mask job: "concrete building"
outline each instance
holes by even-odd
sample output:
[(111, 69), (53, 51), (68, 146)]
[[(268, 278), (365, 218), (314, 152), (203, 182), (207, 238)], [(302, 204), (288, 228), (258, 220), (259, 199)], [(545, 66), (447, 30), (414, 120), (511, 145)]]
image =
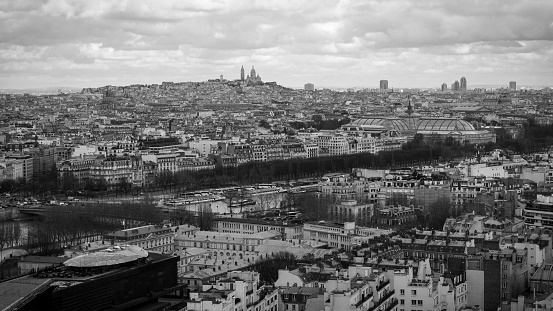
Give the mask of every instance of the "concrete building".
[(67, 261), (67, 258), (63, 257), (39, 256), (26, 256), (17, 262), (18, 269), (21, 274), (27, 274), (33, 272), (37, 272), (41, 270), (46, 270), (44, 269), (58, 266), (62, 266), (65, 261)]
[(33, 165), (34, 163), (32, 155), (22, 155), (12, 154), (10, 155), (6, 155), (5, 157), (6, 161), (12, 160), (16, 160), (21, 161), (22, 165), (22, 178), (23, 178), (28, 181), (32, 179), (33, 177)]
[(315, 89), (315, 88), (314, 84), (310, 83), (306, 83), (304, 86), (304, 90), (309, 91), (314, 91)]
[(206, 284), (197, 290), (190, 292), (190, 300), (187, 301), (186, 310), (202, 311), (206, 310), (221, 311), (273, 311), (278, 309), (279, 304), (281, 304), (277, 289), (268, 286), (260, 285), (259, 273), (247, 271), (232, 271), (227, 273), (225, 277), (220, 277), (210, 284)]
[(318, 221), (320, 222), (310, 222), (304, 223), (303, 234), (304, 232), (304, 239), (307, 239), (317, 241), (328, 244), (331, 247), (343, 249), (351, 249), (353, 243), (352, 242), (356, 227), (355, 222), (336, 223), (332, 222)]
[(303, 229), (304, 235), (304, 239), (311, 240), (326, 244), (331, 247), (336, 248), (349, 250), (354, 246), (369, 242), (371, 240), (382, 235), (387, 235), (391, 233), (390, 230), (375, 228), (371, 228), (356, 226), (355, 222), (349, 222), (341, 223), (333, 222), (320, 221), (316, 222), (306, 222)]
[(414, 225), (417, 219), (414, 206), (388, 206), (377, 209), (376, 214), (377, 223), (382, 226), (389, 228), (393, 228), (398, 229), (410, 225)]
[(497, 251), (493, 250), (482, 252), (480, 254), (468, 256), (466, 260), (466, 273), (468, 286), (467, 297), (467, 305), (475, 305), (484, 306), (484, 310), (496, 310), (502, 304), (507, 304), (528, 288), (527, 252), (526, 250), (516, 249), (509, 248)]
[(90, 166), (89, 173), (89, 178), (92, 183), (104, 183), (108, 189), (114, 189), (123, 185), (130, 185), (133, 180), (133, 162), (130, 157), (111, 157), (96, 161)]
[(234, 218), (216, 218), (213, 222), (213, 226), (212, 230), (223, 233), (251, 234), (268, 231), (272, 231), (281, 232), (282, 236), (282, 239), (288, 240), (293, 239), (301, 239), (303, 236), (303, 224), (299, 223), (266, 221), (254, 219)]
[(532, 228), (542, 228), (553, 229), (553, 197), (539, 194), (538, 193), (537, 198), (534, 202), (525, 204), (527, 205), (523, 207), (523, 215), (524, 223), (528, 226)]
[(338, 271), (335, 277), (330, 278), (326, 283), (325, 304), (324, 311), (339, 310), (363, 310), (396, 311), (398, 306), (398, 301), (395, 296), (395, 291), (386, 273), (380, 270), (369, 267), (354, 266), (350, 266), (346, 272)]
[(105, 234), (104, 239), (111, 242), (112, 245), (125, 244), (136, 245), (148, 251), (154, 251), (162, 253), (169, 253), (173, 252), (174, 246), (174, 240), (177, 229), (174, 227), (148, 225), (146, 226), (138, 227), (116, 231), (112, 233)]
[(175, 247), (183, 248), (194, 247), (210, 250), (213, 254), (216, 252), (223, 256), (243, 257), (249, 252), (254, 252), (256, 246), (263, 244), (268, 240), (279, 240), (283, 238), (281, 232), (273, 231), (265, 231), (253, 234), (239, 233), (225, 233), (210, 231), (197, 231), (192, 233), (177, 235), (175, 238)]
[(355, 222), (359, 224), (368, 224), (373, 218), (375, 213), (375, 209), (374, 204), (360, 204), (355, 200), (348, 200), (337, 203), (330, 207), (329, 215), (335, 220), (341, 222)]
[(460, 89), (460, 85), (459, 81), (454, 81), (456, 82), (452, 83), (451, 88), (452, 91), (459, 91)]
[(388, 80), (380, 80), (380, 90), (387, 90), (388, 88)]
[(65, 261), (62, 266), (57, 266), (44, 271), (8, 280), (0, 283), (0, 291), (2, 295), (0, 302), (0, 309), (7, 310), (57, 310), (61, 311), (114, 309), (121, 310), (136, 310), (148, 305), (147, 309), (157, 308), (162, 309), (168, 309), (172, 304), (168, 302), (160, 302), (158, 298), (165, 295), (171, 294), (183, 299), (183, 290), (185, 286), (177, 284), (177, 257), (147, 252), (136, 246), (128, 246), (119, 249), (113, 248), (108, 251), (85, 254)]
[(460, 90), (462, 91), (466, 91), (467, 89), (467, 81), (465, 77), (462, 77), (460, 80)]
[(509, 90), (512, 91), (516, 91), (517, 89), (517, 85), (515, 81), (510, 81), (509, 84)]
[(324, 308), (324, 289), (316, 287), (287, 287), (279, 290), (279, 294), (284, 306), (284, 311), (298, 311), (321, 310)]
[(359, 199), (368, 201), (370, 203), (377, 203), (378, 195), (380, 191), (380, 183), (372, 181), (363, 177), (355, 177), (350, 174), (338, 173), (331, 174), (327, 174), (322, 177), (317, 186), (317, 190), (324, 195), (329, 195), (335, 197), (338, 201), (355, 200)]

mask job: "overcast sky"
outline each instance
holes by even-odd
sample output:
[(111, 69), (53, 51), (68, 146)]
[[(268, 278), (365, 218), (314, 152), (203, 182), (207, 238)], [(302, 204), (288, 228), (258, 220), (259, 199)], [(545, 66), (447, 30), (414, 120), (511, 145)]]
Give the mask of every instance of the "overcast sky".
[(390, 87), (438, 87), (444, 82), (449, 85), (465, 75), (469, 86), (487, 84), (507, 85), (511, 79), (522, 85), (553, 85), (553, 0), (478, 0), (305, 1), (301, 0), (215, 1), (154, 0), (150, 1), (92, 0), (76, 1), (0, 0), (0, 88), (19, 88), (65, 86), (84, 87), (191, 81), (203, 81), (223, 75), (227, 79), (238, 79), (242, 64), (248, 73), (253, 64), (263, 81), (275, 81), (283, 86), (298, 87), (310, 81), (317, 87), (376, 87), (381, 79), (388, 79)]

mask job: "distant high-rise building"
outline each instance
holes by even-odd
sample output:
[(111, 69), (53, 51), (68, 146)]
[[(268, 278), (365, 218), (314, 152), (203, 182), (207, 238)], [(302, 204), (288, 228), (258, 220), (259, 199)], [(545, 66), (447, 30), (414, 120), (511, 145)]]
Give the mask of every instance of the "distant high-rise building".
[(310, 83), (306, 83), (304, 86), (304, 90), (310, 91), (314, 91), (315, 90), (314, 85), (315, 84)]
[(447, 91), (447, 84), (445, 83), (444, 82), (441, 86), (441, 90), (443, 91)]
[(244, 68), (242, 65), (241, 72), (241, 80), (244, 81), (245, 79), (245, 73)]
[(460, 87), (460, 85), (459, 81), (455, 81), (451, 86), (451, 90), (454, 91), (459, 91)]
[(460, 80), (460, 90), (465, 91), (467, 90), (467, 82), (465, 77), (462, 77)]
[(387, 90), (388, 88), (388, 80), (380, 80), (380, 89), (383, 90)]
[(509, 89), (512, 91), (516, 91), (517, 89), (516, 83), (515, 81), (511, 81), (510, 83), (509, 81)]

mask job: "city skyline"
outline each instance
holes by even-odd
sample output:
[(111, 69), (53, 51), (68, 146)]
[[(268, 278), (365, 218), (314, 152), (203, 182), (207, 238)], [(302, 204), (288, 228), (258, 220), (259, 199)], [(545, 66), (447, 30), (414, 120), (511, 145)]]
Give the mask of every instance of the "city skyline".
[(159, 83), (163, 81), (203, 81), (223, 77), (230, 80), (240, 80), (240, 68), (255, 66), (262, 74), (263, 81), (275, 81), (284, 86), (298, 88), (312, 82), (317, 88), (362, 86), (378, 88), (380, 79), (389, 80), (389, 87), (438, 88), (444, 83), (467, 77), (469, 89), (472, 85), (508, 85), (511, 80), (520, 85), (551, 86), (553, 81), (553, 4), (549, 1), (472, 1), (460, 6), (455, 1), (372, 1), (366, 2), (328, 1), (315, 7), (309, 2), (265, 1), (199, 2), (186, 3), (166, 1), (157, 3), (151, 1), (111, 2), (47, 1), (43, 3), (19, 1), (0, 4), (2, 31), (0, 45), (0, 88), (81, 87)]

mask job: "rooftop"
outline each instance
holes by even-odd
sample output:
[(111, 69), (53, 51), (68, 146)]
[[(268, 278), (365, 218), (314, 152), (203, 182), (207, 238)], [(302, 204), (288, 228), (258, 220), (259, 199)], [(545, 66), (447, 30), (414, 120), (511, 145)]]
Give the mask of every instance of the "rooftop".
[(9, 310), (9, 308), (14, 306), (18, 303), (21, 303), (31, 295), (40, 293), (45, 289), (52, 283), (52, 279), (37, 279), (30, 277), (25, 277), (9, 280), (4, 282), (0, 282), (0, 297), (3, 297), (0, 300), (0, 310)]
[(152, 225), (145, 226), (116, 231), (112, 233), (104, 235), (107, 238), (114, 238), (131, 237), (135, 237), (147, 234), (153, 234), (166, 231), (174, 231), (169, 227), (163, 227)]
[(62, 257), (60, 257), (40, 256), (27, 256), (18, 261), (20, 262), (24, 262), (41, 263), (62, 264), (69, 259)]
[(115, 265), (130, 262), (138, 259), (147, 257), (149, 253), (137, 246), (131, 245), (126, 246), (116, 246), (98, 252), (81, 255), (67, 260), (64, 264), (65, 266), (74, 267), (94, 267)]
[(214, 222), (227, 222), (238, 223), (255, 224), (273, 226), (278, 226), (291, 227), (302, 226), (302, 224), (300, 223), (295, 223), (276, 221), (267, 221), (258, 219), (242, 218), (232, 218), (228, 217), (230, 218), (220, 218), (214, 219)]

